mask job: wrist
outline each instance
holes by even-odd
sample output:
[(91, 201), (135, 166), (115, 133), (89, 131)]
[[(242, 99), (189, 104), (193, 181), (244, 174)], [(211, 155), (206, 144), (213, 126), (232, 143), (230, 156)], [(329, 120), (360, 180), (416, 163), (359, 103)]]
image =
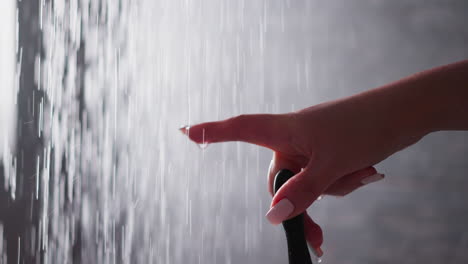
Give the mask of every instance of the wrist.
[(466, 86), (468, 82), (468, 61), (460, 62), (428, 70), (410, 77), (399, 82), (402, 88), (406, 90), (407, 96), (414, 102), (411, 110), (415, 112), (418, 126), (426, 134), (433, 132), (444, 130), (468, 130), (468, 104), (466, 103), (468, 99), (468, 90)]
[(354, 97), (353, 99), (357, 100), (356, 105), (363, 105), (362, 113), (368, 112), (369, 121), (373, 123), (376, 129), (376, 133), (382, 134), (388, 144), (390, 144), (389, 148), (393, 151), (399, 150), (417, 142), (426, 135), (436, 130), (436, 126), (434, 120), (433, 109), (431, 106), (431, 100), (424, 100), (418, 89), (410, 84), (407, 79), (378, 88), (363, 93)]

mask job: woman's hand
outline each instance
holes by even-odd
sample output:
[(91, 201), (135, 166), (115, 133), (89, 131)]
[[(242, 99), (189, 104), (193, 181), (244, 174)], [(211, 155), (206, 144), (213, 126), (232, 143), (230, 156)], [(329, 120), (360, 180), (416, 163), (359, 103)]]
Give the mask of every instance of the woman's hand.
[[(371, 122), (373, 118), (368, 117), (357, 111), (353, 115), (344, 105), (345, 101), (318, 105), (298, 112), (276, 115), (269, 114), (243, 115), (221, 121), (204, 123), (180, 129), (192, 140), (199, 144), (205, 144), (229, 141), (243, 141), (270, 148), (275, 152), (269, 169), (268, 188), (271, 194), (274, 175), (281, 169), (286, 168), (297, 174), (281, 188), (274, 197), (267, 217), (274, 225), (305, 211), (320, 195), (325, 194), (343, 196), (364, 185), (383, 178), (372, 166), (387, 156), (392, 151), (383, 146), (391, 146), (390, 138), (385, 135), (376, 136), (380, 129), (377, 124)], [(306, 213), (305, 223), (306, 237), (310, 245), (321, 255), (322, 232)], [(376, 113), (370, 112), (371, 117)]]
[[(274, 224), (278, 224), (303, 212), (322, 194), (344, 195), (366, 184), (383, 178), (372, 166), (398, 151), (417, 142), (428, 133), (441, 130), (468, 130), (468, 90), (465, 86), (468, 82), (468, 61), (460, 62), (426, 71), (385, 86), (346, 98), (310, 107), (297, 112), (282, 114), (268, 114), (242, 115), (222, 121), (204, 123), (180, 129), (192, 140), (199, 144), (204, 144), (228, 141), (242, 141), (255, 144), (272, 149), (274, 153), (269, 171), (268, 188), (271, 194), (274, 175), (281, 169), (289, 169), (297, 174), (284, 184), (273, 197), (270, 210), (267, 214), (268, 220)], [(305, 221), (306, 237), (313, 248), (321, 255), (322, 234), (320, 228), (306, 214)]]

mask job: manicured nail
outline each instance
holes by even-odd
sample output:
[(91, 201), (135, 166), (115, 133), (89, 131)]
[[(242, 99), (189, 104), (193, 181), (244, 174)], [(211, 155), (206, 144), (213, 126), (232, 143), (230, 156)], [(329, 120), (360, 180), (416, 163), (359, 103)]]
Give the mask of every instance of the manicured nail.
[(188, 135), (190, 127), (191, 126), (185, 125), (187, 126), (183, 126), (179, 128), (179, 132), (180, 130), (184, 135)]
[(361, 180), (361, 183), (364, 185), (366, 185), (370, 183), (378, 181), (384, 178), (384, 174), (382, 174), (376, 173), (376, 174), (369, 176)]
[(266, 217), (273, 225), (277, 225), (284, 221), (293, 211), (294, 209), (294, 205), (287, 199), (285, 198), (281, 200), (267, 212)]
[(313, 254), (317, 257), (315, 258), (319, 258), (323, 256), (323, 252), (321, 248), (319, 247), (315, 248), (312, 248), (312, 250)]

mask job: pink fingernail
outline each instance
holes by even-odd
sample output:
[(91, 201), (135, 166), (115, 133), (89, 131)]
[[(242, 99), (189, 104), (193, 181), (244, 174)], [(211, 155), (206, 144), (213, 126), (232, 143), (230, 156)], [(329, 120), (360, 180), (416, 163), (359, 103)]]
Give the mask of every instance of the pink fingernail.
[(191, 126), (185, 125), (187, 126), (183, 126), (179, 128), (179, 132), (180, 130), (183, 134), (188, 135), (190, 127)]
[(361, 183), (364, 185), (370, 184), (370, 183), (378, 181), (384, 178), (384, 175), (379, 173), (376, 173), (376, 174), (369, 176), (361, 180)]
[(321, 248), (319, 247), (315, 248), (312, 248), (312, 251), (317, 258), (319, 258), (323, 256), (323, 252)]
[(273, 225), (277, 225), (284, 221), (293, 211), (294, 209), (294, 205), (287, 199), (285, 198), (281, 200), (267, 212), (266, 217)]

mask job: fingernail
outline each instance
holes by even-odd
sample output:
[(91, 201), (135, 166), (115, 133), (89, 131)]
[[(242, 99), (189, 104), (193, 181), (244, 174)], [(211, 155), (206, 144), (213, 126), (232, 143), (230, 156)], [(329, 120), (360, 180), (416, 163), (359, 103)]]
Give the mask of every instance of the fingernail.
[(180, 131), (185, 135), (187, 135), (189, 132), (190, 126), (186, 125), (181, 127), (180, 126), (179, 131)]
[(267, 212), (266, 217), (273, 225), (277, 225), (284, 221), (293, 211), (294, 209), (294, 205), (287, 199), (285, 198), (281, 200)]
[(312, 248), (312, 251), (317, 258), (319, 258), (323, 256), (323, 252), (321, 248), (319, 247), (315, 248)]
[(378, 181), (384, 178), (384, 174), (382, 174), (376, 173), (376, 174), (369, 176), (361, 180), (361, 183), (364, 185), (366, 185), (370, 183)]

